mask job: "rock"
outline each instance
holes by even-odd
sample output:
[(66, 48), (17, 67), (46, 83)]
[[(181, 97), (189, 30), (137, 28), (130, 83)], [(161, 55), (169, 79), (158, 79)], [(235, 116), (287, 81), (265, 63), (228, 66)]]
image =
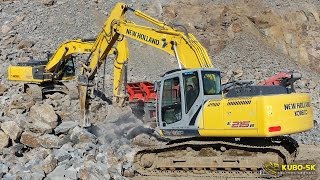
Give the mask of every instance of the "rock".
[(108, 171), (112, 179), (123, 179), (122, 175), (120, 174), (118, 169), (117, 168), (113, 166), (114, 167), (109, 168)]
[(65, 96), (63, 94), (59, 93), (56, 93), (52, 94), (46, 94), (46, 97), (51, 99), (52, 100), (59, 100), (63, 98)]
[(20, 138), (21, 143), (22, 143), (28, 146), (33, 148), (40, 147), (40, 143), (39, 143), (38, 139), (40, 135), (41, 134), (30, 132), (31, 131), (26, 131), (21, 134), (21, 140)]
[(97, 162), (96, 164), (96, 168), (102, 173), (104, 178), (107, 179), (111, 179), (110, 175), (108, 171), (106, 171), (109, 167), (110, 169), (110, 165), (109, 165), (105, 163)]
[(69, 121), (63, 121), (61, 124), (54, 129), (55, 133), (56, 134), (60, 133), (64, 133), (77, 126), (78, 124), (77, 122)]
[(58, 161), (59, 162), (66, 160), (71, 158), (71, 154), (69, 154), (69, 152), (62, 148), (59, 149), (55, 150), (54, 149), (53, 153)]
[(11, 153), (15, 155), (17, 157), (23, 157), (23, 154), (26, 149), (24, 145), (19, 143), (14, 143), (12, 147), (10, 147), (11, 151)]
[(120, 121), (125, 119), (129, 119), (128, 118), (132, 113), (131, 108), (127, 107), (129, 108), (122, 108), (111, 106), (109, 106), (108, 109), (108, 113), (106, 118), (105, 119), (109, 122), (115, 122)]
[(75, 168), (71, 167), (67, 169), (66, 178), (75, 179), (77, 179), (77, 170)]
[(42, 0), (42, 3), (46, 6), (50, 6), (54, 5), (57, 1), (58, 0)]
[(308, 84), (306, 85), (308, 85), (308, 89), (314, 89), (318, 86), (317, 85), (314, 81), (310, 80)]
[(4, 24), (1, 29), (2, 34), (7, 34), (11, 29), (12, 31), (12, 26), (5, 24)]
[(78, 179), (77, 176), (77, 170), (73, 167), (69, 167), (68, 170), (65, 164), (62, 164), (60, 165), (54, 169), (55, 170), (51, 172), (51, 173), (47, 175), (48, 179), (53, 180), (69, 179), (74, 180)]
[(1, 125), (1, 129), (13, 140), (17, 140), (20, 136), (22, 132), (22, 130), (18, 125), (16, 122), (12, 121), (6, 121), (8, 122), (3, 122)]
[(7, 89), (5, 85), (1, 84), (0, 85), (0, 95), (1, 97), (4, 93), (5, 91), (6, 93)]
[(60, 141), (60, 138), (54, 135), (50, 134), (47, 134), (40, 136), (38, 142), (39, 140), (40, 145), (45, 148), (49, 149), (54, 148), (60, 148), (62, 145)]
[(52, 106), (46, 103), (42, 104), (37, 104), (31, 107), (30, 110), (29, 116), (31, 120), (33, 128), (33, 131), (37, 131), (37, 130), (42, 133), (50, 133), (54, 127), (55, 128), (57, 126), (58, 122), (57, 123), (58, 117), (54, 111)]
[[(91, 167), (90, 165), (82, 167), (79, 171), (79, 178), (83, 180), (97, 180), (104, 179), (103, 173), (101, 173), (106, 170), (104, 170), (101, 172), (98, 168), (97, 170), (96, 166), (92, 163)], [(91, 162), (93, 161), (88, 161)]]
[(45, 174), (43, 173), (37, 172), (35, 172), (31, 174), (31, 178), (29, 179), (36, 180), (43, 180), (45, 178)]
[(132, 164), (132, 162), (127, 162), (127, 161), (123, 163), (122, 166), (122, 170), (121, 174), (126, 177), (132, 177), (134, 176), (134, 172)]
[(35, 43), (31, 41), (26, 40), (22, 40), (22, 42), (21, 40), (17, 46), (18, 49), (31, 48)]
[(10, 173), (16, 175), (23, 172), (27, 172), (31, 170), (27, 167), (21, 164), (13, 164), (15, 165), (11, 165), (10, 168)]
[[(27, 167), (29, 166), (31, 168), (36, 165), (37, 165), (42, 161), (49, 155), (53, 153), (50, 152), (52, 151), (41, 147), (37, 147), (32, 149), (28, 152), (24, 154), (24, 158), (25, 157), (30, 160), (29, 162), (24, 165)], [(35, 172), (37, 171), (32, 171)]]
[(233, 72), (233, 73), (235, 76), (233, 77), (237, 79), (243, 75), (243, 70), (242, 69), (238, 69), (234, 71)]
[(70, 137), (72, 142), (76, 143), (74, 144), (81, 143), (96, 143), (96, 136), (92, 134), (85, 129), (83, 129), (78, 126), (74, 128), (71, 133), (71, 137)]
[(10, 173), (8, 173), (4, 175), (3, 178), (5, 180), (14, 180), (19, 179), (15, 176), (17, 175), (13, 175)]
[(0, 131), (0, 149), (7, 147), (9, 143), (9, 136), (1, 130)]
[(63, 149), (69, 152), (69, 153), (74, 151), (76, 150), (72, 147), (72, 143), (71, 142), (67, 143), (63, 144), (64, 145), (60, 148)]
[(65, 179), (65, 176), (67, 172), (66, 171), (66, 165), (64, 164), (60, 164), (62, 165), (57, 166), (52, 172), (47, 175), (48, 179), (53, 180), (58, 180)]
[(9, 166), (5, 164), (1, 163), (0, 164), (0, 178), (5, 174), (9, 172)]
[(51, 133), (52, 131), (52, 130), (51, 126), (45, 123), (41, 122), (37, 122), (36, 124), (32, 123), (27, 124), (27, 126), (26, 126), (29, 130), (33, 132), (42, 134), (47, 133)]
[(42, 170), (47, 174), (51, 172), (56, 168), (57, 164), (57, 159), (55, 159), (53, 155), (48, 155), (40, 164)]

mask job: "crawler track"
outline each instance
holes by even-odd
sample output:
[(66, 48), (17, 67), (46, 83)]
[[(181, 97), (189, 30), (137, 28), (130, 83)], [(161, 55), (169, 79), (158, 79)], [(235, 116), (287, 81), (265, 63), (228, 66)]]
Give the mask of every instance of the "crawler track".
[(188, 176), (211, 177), (261, 177), (260, 174), (263, 162), (276, 162), (280, 164), (287, 164), (293, 162), (297, 154), (298, 149), (298, 145), (295, 140), (289, 137), (275, 137), (271, 138), (243, 138), (239, 141), (236, 141), (235, 138), (189, 138), (170, 141), (167, 145), (138, 151), (134, 159), (134, 168), (136, 175), (145, 176), (172, 176), (179, 177)]

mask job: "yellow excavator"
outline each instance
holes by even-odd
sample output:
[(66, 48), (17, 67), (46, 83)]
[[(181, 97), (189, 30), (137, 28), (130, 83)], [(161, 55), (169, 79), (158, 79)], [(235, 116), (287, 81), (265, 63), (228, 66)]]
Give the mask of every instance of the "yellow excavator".
[[(156, 105), (158, 130), (160, 134), (166, 137), (175, 137), (165, 146), (140, 151), (135, 155), (134, 166), (135, 172), (141, 175), (173, 175), (178, 176), (199, 175), (210, 176), (214, 175), (257, 176), (262, 168), (262, 162), (275, 162), (281, 164), (293, 163), (297, 152), (298, 144), (287, 135), (309, 130), (314, 127), (313, 116), (309, 94), (295, 93), (293, 89), (285, 86), (249, 86), (233, 88), (226, 94), (222, 94), (220, 71), (212, 66), (211, 60), (205, 49), (191, 33), (181, 31), (149, 16), (120, 2), (112, 11), (103, 28), (92, 48), (93, 52), (79, 79), (80, 100), (82, 112), (84, 117), (87, 100), (87, 92), (94, 75), (116, 42), (121, 40), (125, 37), (133, 39), (162, 50), (176, 57), (179, 65), (179, 69), (165, 73), (159, 82), (155, 84), (158, 99)], [(125, 62), (121, 62), (114, 70), (114, 86), (119, 87), (122, 83)], [(149, 27), (136, 24), (126, 18), (126, 13), (130, 11), (137, 16), (153, 24), (156, 27)], [(115, 98), (119, 98), (119, 91), (114, 91)]]
[[(157, 93), (156, 108), (157, 127), (159, 134), (169, 140), (166, 145), (140, 150), (134, 156), (133, 168), (123, 168), (124, 174), (129, 175), (133, 174), (145, 176), (169, 176), (248, 177), (259, 177), (264, 163), (290, 164), (294, 161), (298, 150), (298, 143), (288, 135), (310, 130), (314, 126), (310, 95), (303, 93), (295, 93), (293, 87), (283, 86), (277, 86), (249, 85), (231, 88), (225, 95), (221, 83), (221, 74), (219, 69), (213, 67), (211, 60), (205, 49), (192, 34), (170, 26), (124, 4), (118, 3), (112, 11), (105, 23), (102, 31), (97, 37), (92, 47), (87, 63), (83, 64), (82, 72), (79, 78), (79, 88), (80, 108), (83, 118), (81, 123), (84, 127), (91, 124), (86, 117), (88, 102), (88, 94), (92, 89), (94, 76), (101, 65), (117, 42), (121, 43), (125, 36), (162, 50), (176, 57), (180, 68), (167, 72), (155, 84), (155, 89)], [(114, 72), (114, 101), (121, 101), (121, 86), (123, 82), (127, 58), (122, 58), (122, 61), (115, 61)], [(126, 18), (126, 13), (131, 11), (139, 17), (153, 24), (153, 27), (138, 25)], [(119, 54), (127, 54), (127, 46), (123, 51), (119, 48)]]
[[(76, 54), (88, 54), (92, 53), (92, 48), (94, 44), (95, 39), (77, 39), (75, 40), (70, 40), (63, 43), (57, 49), (54, 54), (47, 53), (48, 59), (45, 61), (31, 61), (22, 63), (18, 63), (16, 66), (10, 65), (8, 69), (8, 79), (12, 81), (21, 81), (25, 82), (24, 86), (24, 90), (36, 100), (42, 100), (43, 95), (47, 93), (58, 92), (64, 93), (69, 95), (72, 99), (78, 99), (78, 90), (74, 84), (69, 81), (75, 79), (76, 75), (76, 71), (74, 59)], [(112, 50), (108, 53), (115, 55), (116, 62), (123, 58), (127, 58), (127, 54), (123, 53), (119, 55), (118, 50), (119, 49), (125, 50), (128, 46), (125, 39), (119, 43), (118, 43), (117, 47), (112, 48)]]

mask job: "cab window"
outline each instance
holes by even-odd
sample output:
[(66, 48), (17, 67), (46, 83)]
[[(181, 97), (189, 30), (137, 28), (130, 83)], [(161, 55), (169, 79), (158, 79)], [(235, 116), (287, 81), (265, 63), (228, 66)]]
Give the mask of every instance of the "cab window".
[(75, 69), (74, 65), (73, 58), (71, 58), (67, 60), (65, 64), (63, 70), (64, 68), (63, 73), (64, 71), (64, 77), (75, 76)]
[(221, 94), (220, 73), (218, 72), (207, 71), (203, 71), (202, 73), (202, 77), (203, 85), (204, 95), (214, 95)]
[(199, 95), (199, 84), (198, 75), (197, 71), (192, 71), (194, 72), (189, 72), (183, 73), (184, 86), (185, 98), (185, 104), (186, 114), (190, 110), (192, 106), (198, 97)]

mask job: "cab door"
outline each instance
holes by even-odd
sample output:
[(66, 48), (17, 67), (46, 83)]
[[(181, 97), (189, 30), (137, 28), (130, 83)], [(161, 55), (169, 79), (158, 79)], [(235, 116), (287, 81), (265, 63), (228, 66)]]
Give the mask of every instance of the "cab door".
[(197, 118), (201, 111), (202, 103), (203, 99), (201, 86), (199, 86), (199, 80), (198, 71), (183, 71), (165, 78), (162, 82), (162, 88), (160, 94), (160, 99), (159, 104), (160, 108), (159, 115), (159, 125), (164, 135), (198, 135), (198, 125)]
[[(203, 90), (199, 80), (199, 72), (195, 70), (196, 71), (185, 71), (182, 73), (183, 85), (184, 89), (183, 90), (184, 94), (184, 98), (183, 102), (185, 111), (183, 116), (186, 121), (185, 123), (185, 127), (191, 130), (195, 130), (194, 133), (197, 133), (198, 127), (199, 129), (198, 120), (198, 116), (201, 114), (203, 101)], [(189, 132), (192, 133), (192, 131)]]
[(162, 81), (162, 88), (160, 92), (161, 99), (160, 100), (159, 105), (161, 109), (160, 108), (159, 115), (159, 125), (161, 129), (171, 129), (178, 126), (179, 128), (182, 118), (182, 114), (181, 91), (181, 79), (179, 75), (179, 74), (175, 75), (174, 75), (167, 78)]

